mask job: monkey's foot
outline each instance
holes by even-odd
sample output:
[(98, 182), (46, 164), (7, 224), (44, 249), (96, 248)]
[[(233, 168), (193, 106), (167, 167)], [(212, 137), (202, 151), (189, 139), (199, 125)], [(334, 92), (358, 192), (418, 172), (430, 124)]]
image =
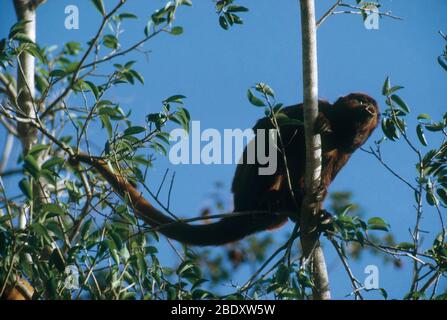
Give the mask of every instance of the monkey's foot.
[(333, 222), (334, 221), (333, 216), (331, 213), (324, 209), (321, 209), (320, 212), (320, 218), (319, 231), (323, 233), (334, 231), (334, 227)]

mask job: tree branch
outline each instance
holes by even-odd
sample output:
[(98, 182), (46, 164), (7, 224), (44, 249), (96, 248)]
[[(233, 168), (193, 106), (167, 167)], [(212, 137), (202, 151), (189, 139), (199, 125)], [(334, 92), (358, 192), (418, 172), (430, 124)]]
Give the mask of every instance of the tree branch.
[(322, 23), (330, 16), (331, 16), (338, 7), (341, 4), (342, 0), (337, 0), (331, 8), (320, 18), (316, 24), (316, 27), (319, 28)]

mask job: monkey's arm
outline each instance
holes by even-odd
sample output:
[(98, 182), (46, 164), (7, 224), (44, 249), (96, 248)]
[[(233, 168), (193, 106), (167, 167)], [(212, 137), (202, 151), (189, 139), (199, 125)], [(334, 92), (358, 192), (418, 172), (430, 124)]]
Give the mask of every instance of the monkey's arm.
[(220, 245), (239, 240), (251, 234), (268, 229), (271, 225), (272, 213), (268, 212), (253, 212), (241, 215), (236, 214), (232, 216), (224, 218), (217, 222), (203, 225), (191, 225), (181, 221), (177, 221), (167, 216), (150, 204), (134, 186), (129, 183), (126, 178), (119, 173), (112, 172), (108, 165), (103, 159), (80, 153), (69, 161), (75, 165), (80, 162), (88, 164), (95, 168), (120, 196), (128, 199), (136, 214), (139, 217), (148, 224), (167, 237), (186, 244), (201, 246), (214, 245)]

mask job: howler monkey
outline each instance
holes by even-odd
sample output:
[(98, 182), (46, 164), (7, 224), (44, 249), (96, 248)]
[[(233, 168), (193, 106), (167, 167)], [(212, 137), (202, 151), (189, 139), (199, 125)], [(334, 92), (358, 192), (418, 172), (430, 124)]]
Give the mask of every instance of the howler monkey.
[[(304, 127), (300, 125), (284, 125), (278, 124), (283, 148), (276, 148), (278, 164), (276, 172), (272, 175), (259, 175), (258, 170), (261, 165), (255, 161), (255, 164), (239, 163), (232, 184), (232, 191), (234, 195), (234, 212), (254, 212), (250, 214), (229, 216), (214, 223), (199, 225), (192, 225), (174, 220), (153, 207), (127, 179), (118, 172), (114, 172), (104, 160), (81, 153), (69, 159), (73, 165), (81, 162), (91, 165), (111, 184), (115, 191), (123, 197), (128, 197), (135, 213), (147, 223), (166, 236), (186, 244), (203, 246), (210, 245), (219, 245), (238, 240), (256, 232), (279, 227), (287, 221), (288, 216), (279, 212), (290, 212), (295, 215), (294, 220), (299, 221), (298, 217), (303, 198), (305, 161), (305, 150)], [(325, 197), (330, 184), (340, 170), (345, 165), (352, 153), (364, 143), (378, 124), (379, 110), (376, 101), (367, 95), (359, 93), (354, 93), (338, 99), (333, 105), (325, 101), (319, 101), (319, 112), (315, 129), (322, 134), (322, 145), (321, 200)], [(292, 119), (303, 120), (303, 104), (282, 108), (278, 113)], [(257, 122), (253, 129), (270, 129), (275, 128), (270, 117), (264, 117)], [(287, 160), (291, 189), (289, 185), (282, 150)], [(266, 213), (259, 214), (260, 210)]]

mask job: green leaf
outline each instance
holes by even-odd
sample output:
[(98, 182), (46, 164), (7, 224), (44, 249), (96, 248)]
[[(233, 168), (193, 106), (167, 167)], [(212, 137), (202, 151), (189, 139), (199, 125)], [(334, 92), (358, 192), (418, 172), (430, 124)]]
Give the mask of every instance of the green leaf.
[(49, 260), (50, 264), (50, 265), (54, 265), (59, 272), (64, 272), (65, 268), (65, 266), (63, 258), (62, 258), (60, 250), (53, 250), (53, 252), (52, 252)]
[(219, 17), (219, 23), (221, 27), (225, 30), (228, 30), (229, 26), (227, 21), (223, 15)]
[(27, 178), (23, 178), (19, 183), (19, 187), (22, 192), (28, 199), (32, 199), (33, 195), (31, 187)]
[(392, 96), (391, 94), (391, 99), (406, 113), (410, 113), (410, 110), (407, 104), (397, 95), (393, 94)]
[(95, 97), (96, 101), (98, 99), (99, 95), (99, 91), (95, 84), (89, 81), (84, 81), (83, 84), (88, 87)]
[(65, 44), (65, 47), (67, 54), (72, 55), (77, 55), (82, 49), (81, 44), (78, 42), (69, 42)]
[(234, 22), (233, 14), (231, 14), (227, 12), (225, 12), (224, 15), (226, 19), (226, 21), (228, 21), (231, 26), (235, 23)]
[(385, 300), (389, 299), (388, 298), (388, 294), (386, 290), (382, 288), (379, 289), (381, 293)]
[(97, 10), (104, 16), (106, 15), (106, 13), (104, 5), (102, 0), (91, 0)]
[(373, 230), (378, 230), (389, 231), (388, 226), (389, 228), (388, 224), (381, 218), (379, 217), (375, 217), (370, 219), (369, 219), (367, 223), (368, 223), (368, 229)]
[(389, 118), (383, 118), (381, 124), (383, 133), (384, 133), (387, 138), (393, 141), (394, 141), (399, 138), (398, 132), (396, 127), (393, 123)]
[(46, 162), (42, 164), (42, 169), (49, 170), (47, 169), (52, 169), (56, 166), (58, 165), (62, 165), (65, 161), (64, 159), (56, 157), (55, 157), (45, 161)]
[(355, 206), (354, 204), (348, 204), (350, 205), (346, 205), (346, 206), (342, 211), (340, 214), (340, 216), (346, 215), (352, 210), (356, 207)]
[(152, 20), (149, 20), (146, 25), (144, 29), (144, 33), (147, 38), (151, 32), (151, 29), (153, 22)]
[(361, 231), (357, 231), (356, 233), (356, 237), (358, 241), (363, 248), (364, 245), (364, 236), (362, 232)]
[(438, 202), (437, 199), (430, 188), (428, 188), (426, 194), (426, 199), (427, 203), (431, 206), (435, 206)]
[(447, 71), (447, 62), (445, 57), (443, 56), (439, 56), (437, 60), (438, 60), (439, 65), (446, 71)]
[(48, 244), (52, 243), (53, 241), (47, 230), (42, 224), (38, 223), (34, 223), (30, 226), (34, 233), (43, 238), (46, 242)]
[(38, 91), (42, 93), (46, 91), (49, 85), (49, 83), (47, 79), (39, 74), (36, 73), (35, 75), (36, 87)]
[(173, 27), (170, 31), (170, 34), (175, 35), (179, 35), (183, 33), (183, 27), (179, 26), (175, 26), (177, 27)]
[(143, 127), (139, 126), (128, 127), (124, 132), (124, 135), (133, 135), (141, 133), (146, 131), (147, 130)]
[(184, 99), (187, 97), (183, 95), (174, 95), (164, 100), (163, 103), (171, 103), (173, 102), (183, 104), (182, 99)]
[(266, 84), (264, 83), (258, 83), (255, 88), (256, 90), (257, 91), (264, 94), (269, 95), (269, 96), (274, 98), (275, 94), (272, 88)]
[(56, 215), (62, 216), (65, 215), (65, 212), (58, 204), (54, 203), (51, 203), (47, 204), (43, 204), (42, 206), (42, 210), (46, 212), (52, 213)]
[(120, 20), (127, 19), (137, 19), (137, 16), (135, 14), (129, 13), (122, 13), (118, 15), (118, 17)]
[(113, 133), (113, 129), (110, 121), (110, 117), (106, 114), (101, 114), (100, 116), (101, 122), (103, 126), (106, 130), (109, 138), (112, 138)]
[(184, 261), (186, 262), (181, 263), (177, 270), (177, 274), (180, 276), (181, 276), (187, 271), (193, 268), (194, 268), (194, 264), (188, 261)]
[(418, 124), (416, 128), (418, 138), (422, 145), (426, 146), (428, 145), (426, 139), (423, 129), (423, 128), (421, 124)]
[(388, 90), (388, 95), (392, 95), (391, 94), (396, 92), (404, 88), (403, 86), (394, 86)]
[(47, 145), (38, 144), (38, 145), (33, 146), (29, 152), (33, 157), (37, 157), (43, 151), (48, 149), (50, 147)]
[(179, 106), (177, 113), (176, 111), (176, 116), (178, 116), (179, 121), (183, 129), (187, 132), (189, 132), (190, 128), (190, 115), (187, 109), (180, 107)]
[(89, 238), (90, 234), (90, 229), (93, 223), (92, 219), (90, 219), (86, 221), (82, 226), (79, 235), (80, 233), (80, 239), (86, 240)]
[(34, 43), (32, 39), (29, 38), (26, 34), (22, 33), (18, 33), (14, 35), (13, 39), (18, 41), (22, 43)]
[(138, 72), (134, 70), (129, 70), (129, 74), (130, 73), (142, 84), (144, 84), (144, 79), (142, 75)]
[(243, 20), (238, 16), (234, 14), (231, 14), (233, 22), (236, 24), (243, 24)]
[(409, 242), (402, 242), (397, 245), (397, 248), (404, 250), (413, 250), (414, 248), (414, 244)]
[(58, 78), (63, 77), (66, 75), (66, 72), (62, 70), (58, 69), (51, 71), (49, 74), (50, 77), (54, 77)]
[(419, 120), (429, 120), (431, 119), (430, 115), (426, 114), (419, 114), (417, 118)]
[(425, 125), (425, 129), (432, 132), (437, 132), (442, 131), (445, 127), (444, 123), (440, 122), (440, 123), (427, 124)]
[(447, 205), (447, 193), (446, 189), (442, 188), (438, 188), (437, 191), (437, 193), (439, 197), (442, 201), (445, 204), (443, 205)]
[(251, 90), (252, 89), (248, 89), (247, 94), (248, 99), (251, 104), (258, 107), (262, 107), (266, 106), (264, 102), (260, 99), (255, 96)]
[(25, 171), (26, 171), (34, 177), (37, 177), (41, 169), (39, 164), (35, 158), (30, 154), (29, 154), (25, 157), (24, 162), (24, 167)]
[(107, 47), (113, 49), (117, 49), (118, 47), (118, 39), (113, 35), (105, 35), (103, 38), (103, 44)]
[(10, 32), (9, 33), (8, 38), (12, 39), (13, 38), (15, 34), (24, 32), (26, 24), (31, 22), (31, 20), (21, 20), (16, 23), (10, 28)]
[(231, 5), (227, 7), (226, 11), (229, 12), (245, 12), (249, 11), (248, 8), (241, 6), (233, 5)]
[(192, 4), (191, 0), (179, 0), (179, 4), (182, 5), (188, 6), (192, 6)]
[(35, 45), (31, 46), (29, 46), (26, 48), (24, 50), (36, 58), (42, 63), (45, 63), (46, 60), (44, 55), (42, 51)]
[(112, 101), (108, 100), (102, 100), (97, 103), (97, 107), (99, 107), (108, 106), (113, 104)]
[(383, 85), (382, 91), (382, 95), (387, 96), (389, 95), (389, 90), (390, 92), (391, 85), (389, 77), (387, 77)]

